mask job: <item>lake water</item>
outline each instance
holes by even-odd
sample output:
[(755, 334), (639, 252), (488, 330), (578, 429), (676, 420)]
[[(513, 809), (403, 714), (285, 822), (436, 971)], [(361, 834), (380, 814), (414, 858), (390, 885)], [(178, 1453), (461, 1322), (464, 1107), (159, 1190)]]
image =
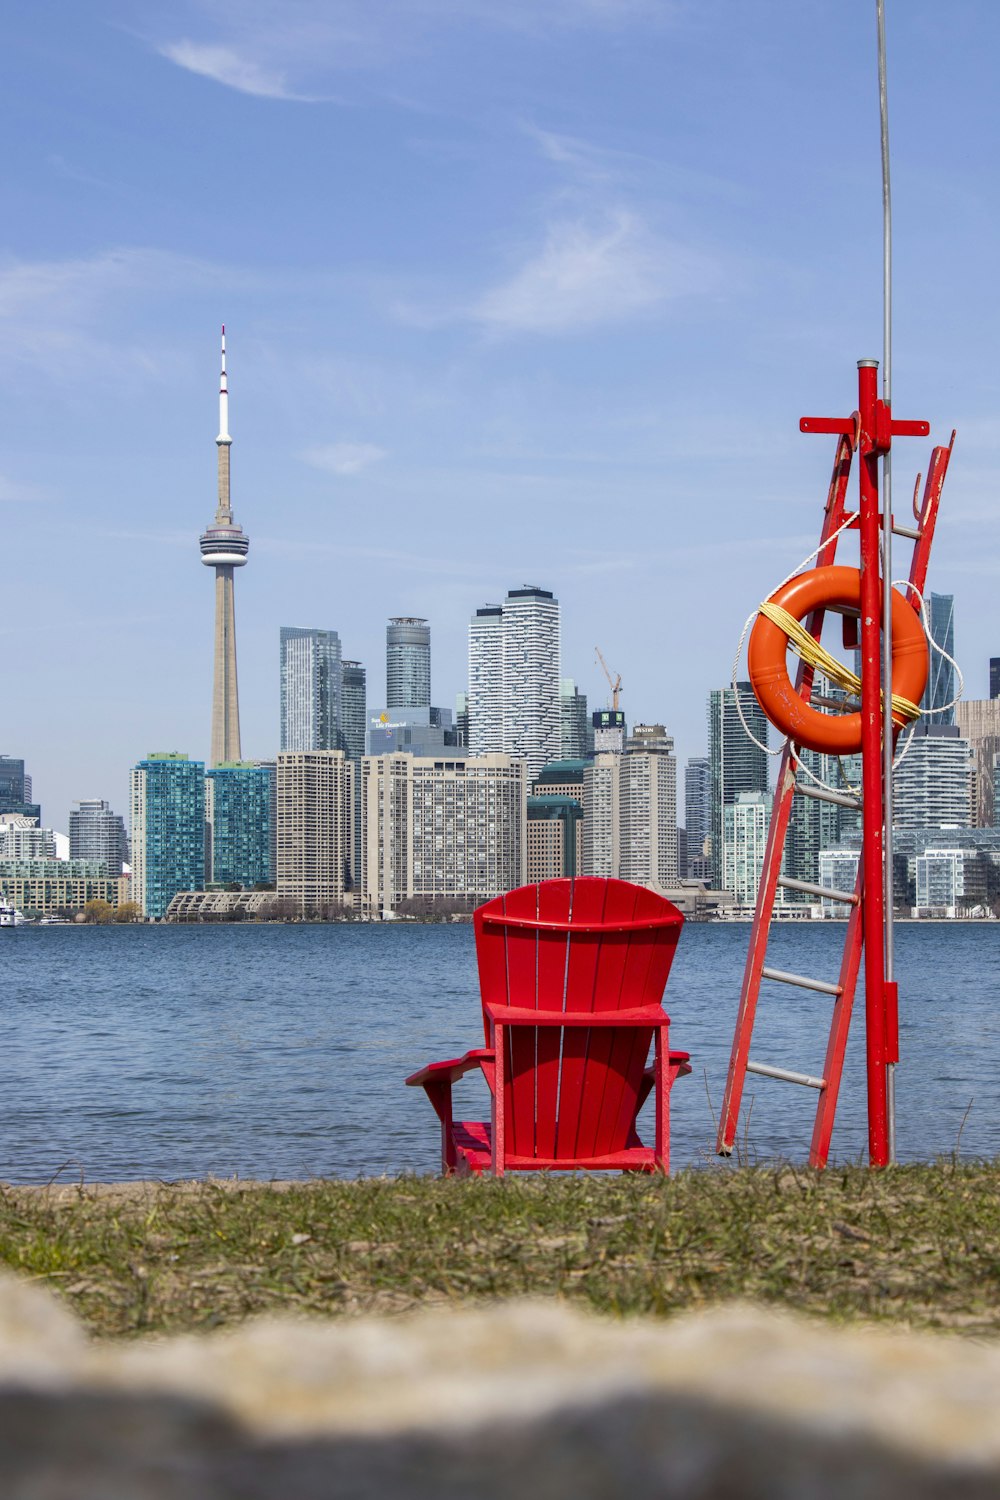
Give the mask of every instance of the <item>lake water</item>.
[[(404, 1076), (429, 1060), (455, 1056), (482, 1041), (471, 925), (323, 925), (31, 928), (0, 933), (0, 1179), (15, 1182), (228, 1176), (267, 1179), (437, 1171), (438, 1123), (422, 1091), (403, 1087)], [(901, 1021), (901, 1064), (897, 1070), (897, 1141), (900, 1160), (1000, 1155), (1000, 922), (975, 924), (900, 924), (896, 939)], [(714, 1119), (723, 1091), (749, 929), (748, 924), (687, 925), (666, 994), (673, 1045), (691, 1052), (694, 1073), (676, 1084), (672, 1097), (673, 1166), (713, 1163)], [(831, 1003), (824, 996), (774, 984), (763, 987), (753, 1054), (761, 1060), (812, 1073), (821, 1072)], [(813, 1091), (749, 1077), (744, 1104), (753, 1099), (745, 1139), (752, 1158), (806, 1160), (816, 1096)], [(834, 979), (845, 929), (841, 924), (778, 924), (767, 955), (772, 965)], [(863, 1001), (859, 992), (834, 1137), (834, 1159), (860, 1161), (866, 1152)], [(484, 1085), (470, 1077), (459, 1086), (463, 1118), (486, 1118)]]

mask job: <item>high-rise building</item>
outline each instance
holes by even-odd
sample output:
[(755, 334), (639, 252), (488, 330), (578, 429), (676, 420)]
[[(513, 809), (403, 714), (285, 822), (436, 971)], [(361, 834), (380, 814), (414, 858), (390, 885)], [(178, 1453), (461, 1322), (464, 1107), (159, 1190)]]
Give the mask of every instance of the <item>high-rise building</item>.
[(708, 879), (710, 875), (711, 802), (711, 777), (708, 757), (691, 757), (687, 762), (685, 769), (685, 816), (686, 868), (683, 873), (692, 879)]
[(620, 836), (618, 754), (612, 751), (598, 751), (583, 773), (583, 873), (587, 875), (616, 877), (619, 869), (619, 840)]
[(613, 709), (595, 710), (592, 716), (592, 733), (594, 753), (623, 753), (627, 730), (624, 711)]
[(234, 584), (234, 569), (246, 565), (250, 540), (233, 518), (230, 494), (230, 457), (231, 439), (228, 429), (228, 392), (226, 366), (225, 331), (223, 326), (220, 392), (220, 430), (217, 438), (218, 472), (218, 503), (214, 523), (199, 537), (202, 563), (215, 569), (216, 589), (213, 700), (210, 764), (215, 765), (240, 759), (241, 751), (238, 692)]
[(983, 828), (993, 827), (1000, 821), (995, 794), (994, 766), (1000, 751), (1000, 697), (987, 700), (961, 700), (956, 707), (956, 725), (961, 736), (970, 743), (973, 753), (973, 821), (975, 826)]
[(989, 659), (989, 696), (991, 700), (1000, 699), (1000, 657), (993, 657)]
[(561, 745), (560, 754), (563, 759), (585, 759), (593, 750), (594, 735), (588, 714), (586, 695), (580, 692), (573, 678), (561, 678), (559, 690), (560, 699)]
[(386, 634), (386, 702), (389, 713), (393, 717), (413, 709), (429, 708), (431, 700), (431, 649), (430, 628), (426, 619), (415, 617), (392, 617), (388, 624)]
[(86, 799), (78, 801), (77, 808), (69, 812), (69, 859), (103, 863), (110, 878), (118, 879), (122, 872), (122, 866), (129, 861), (128, 841), (123, 817), (113, 812), (107, 802), (99, 799)]
[(367, 696), (366, 685), (366, 669), (359, 661), (342, 661), (341, 723), (341, 747), (354, 767), (354, 836), (350, 872), (350, 883), (353, 889), (360, 885), (361, 838), (362, 828), (360, 789), (361, 783), (361, 764), (366, 748)]
[(658, 890), (674, 888), (678, 881), (677, 852), (676, 764), (673, 752), (674, 741), (662, 725), (636, 725), (616, 766), (619, 782), (619, 867), (615, 873), (622, 879)]
[(175, 752), (150, 755), (131, 770), (131, 844), (133, 897), (146, 917), (161, 919), (177, 891), (203, 889), (205, 869), (205, 768), (203, 762), (190, 760), (187, 756)]
[(893, 824), (898, 829), (923, 829), (937, 827), (969, 827), (972, 796), (973, 752), (970, 743), (961, 737), (956, 726), (918, 724), (905, 750), (895, 764), (893, 778)]
[(206, 881), (213, 884), (246, 887), (269, 883), (272, 879), (271, 831), (272, 773), (270, 766), (253, 763), (235, 763), (210, 769), (206, 775)]
[(559, 604), (551, 592), (532, 586), (509, 590), (503, 605), (489, 605), (477, 610), (469, 628), (469, 747), (473, 756), (501, 753), (526, 759), (530, 776), (536, 775), (548, 761), (559, 758), (561, 742), (559, 686), (560, 628)]
[(459, 746), (468, 747), (469, 743), (469, 726), (468, 701), (466, 693), (457, 693), (455, 699), (454, 724), (456, 735), (456, 742)]
[(362, 770), (363, 822), (362, 883), (365, 908), (374, 913), (388, 914), (405, 902), (432, 908), (443, 902), (475, 906), (526, 881), (526, 823), (527, 790), (524, 761), (503, 755), (448, 759), (397, 753), (365, 757)]
[(341, 749), (343, 675), (340, 638), (336, 631), (283, 626), (280, 630), (280, 747), (283, 752), (321, 750)]
[(529, 796), (527, 803), (527, 859), (526, 882), (532, 884), (543, 880), (574, 877), (581, 873), (582, 842), (579, 837), (579, 826), (582, 815), (582, 805), (576, 798), (553, 796)]
[(749, 908), (755, 905), (763, 865), (772, 801), (765, 792), (743, 792), (737, 794), (734, 801), (724, 806), (722, 889), (732, 891), (737, 907)]
[(354, 767), (340, 749), (280, 753), (277, 759), (277, 897), (301, 916), (322, 917), (331, 915), (344, 906), (353, 849), (354, 825)]
[(734, 804), (740, 792), (767, 792), (767, 754), (749, 738), (741, 720), (739, 710), (756, 739), (763, 745), (767, 745), (767, 720), (755, 697), (750, 682), (739, 682), (735, 687), (711, 691), (708, 703), (708, 731), (711, 792), (711, 880), (714, 888), (727, 889), (722, 883), (724, 861), (723, 852), (723, 808)]
[[(955, 672), (953, 662), (946, 659), (931, 646), (929, 650), (929, 674), (921, 705), (922, 712), (932, 714), (931, 723), (938, 725), (951, 725), (955, 723)], [(931, 593), (925, 597), (931, 637), (950, 657), (954, 658), (954, 596)]]
[(39, 805), (32, 802), (31, 777), (25, 773), (25, 764), (23, 759), (0, 755), (0, 814), (9, 813), (34, 818), (40, 823), (41, 819), (41, 810)]

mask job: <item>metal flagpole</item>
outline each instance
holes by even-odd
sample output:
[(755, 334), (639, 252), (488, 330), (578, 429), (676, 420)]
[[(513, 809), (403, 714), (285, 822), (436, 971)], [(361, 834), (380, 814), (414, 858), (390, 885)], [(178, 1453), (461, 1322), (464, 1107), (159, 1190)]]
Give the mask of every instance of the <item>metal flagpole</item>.
[[(887, 1027), (886, 1046), (886, 1099), (888, 1122), (888, 1162), (896, 1161), (895, 1121), (896, 1001), (894, 974), (893, 799), (892, 777), (894, 738), (891, 701), (892, 659), (891, 616), (892, 540), (891, 446), (882, 455), (883, 666), (883, 726), (882, 730), (884, 835), (883, 847), (884, 943)], [(883, 212), (883, 337), (882, 400), (891, 419), (892, 302), (891, 203), (884, 0), (876, 0)]]

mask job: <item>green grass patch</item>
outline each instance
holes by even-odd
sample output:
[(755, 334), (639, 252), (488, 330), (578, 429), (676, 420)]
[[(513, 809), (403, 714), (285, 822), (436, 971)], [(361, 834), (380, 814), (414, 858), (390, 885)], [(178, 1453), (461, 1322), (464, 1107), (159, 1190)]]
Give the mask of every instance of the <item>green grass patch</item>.
[(110, 1336), (209, 1329), (264, 1313), (346, 1315), (519, 1296), (561, 1297), (607, 1314), (664, 1316), (739, 1296), (841, 1321), (856, 1319), (993, 1334), (1000, 1330), (1000, 1163), (906, 1167), (875, 1174), (857, 1166), (818, 1173), (786, 1167), (689, 1171), (668, 1180), (632, 1176), (512, 1177), (503, 1181), (411, 1178), (293, 1184), (134, 1185), (117, 1189), (7, 1188), (0, 1191), (0, 1263), (54, 1287), (96, 1335)]

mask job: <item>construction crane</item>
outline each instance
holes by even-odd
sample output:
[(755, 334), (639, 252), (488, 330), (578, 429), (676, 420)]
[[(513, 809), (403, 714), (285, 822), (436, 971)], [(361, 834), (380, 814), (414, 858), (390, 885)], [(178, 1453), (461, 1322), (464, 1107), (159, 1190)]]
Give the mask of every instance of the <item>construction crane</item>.
[(595, 646), (596, 655), (610, 686), (612, 694), (612, 709), (617, 712), (619, 708), (619, 700), (622, 684), (621, 674), (615, 674), (614, 679), (599, 647)]

